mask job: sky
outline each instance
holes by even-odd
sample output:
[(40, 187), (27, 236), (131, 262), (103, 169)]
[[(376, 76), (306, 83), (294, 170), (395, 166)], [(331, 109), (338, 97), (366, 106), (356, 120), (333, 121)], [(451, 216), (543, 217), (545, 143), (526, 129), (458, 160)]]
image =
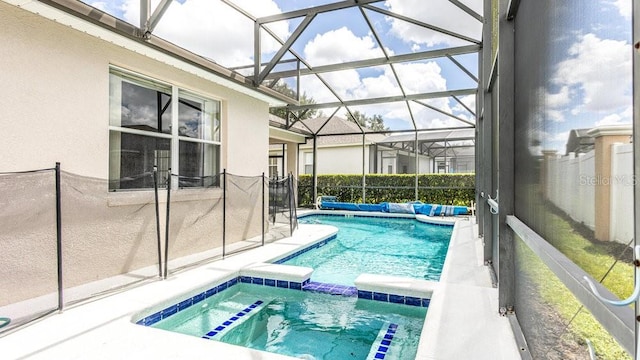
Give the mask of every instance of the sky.
[[(546, 107), (539, 115), (545, 122), (552, 123), (538, 136), (545, 140), (543, 147), (563, 150), (570, 130), (609, 124), (629, 123), (631, 118), (631, 0), (599, 0), (589, 2), (585, 9), (568, 22), (564, 37), (556, 39), (556, 52), (547, 83), (538, 90)], [(422, 28), (409, 22), (389, 17), (374, 11), (365, 10), (366, 15), (378, 34), (380, 43), (371, 32), (363, 15), (357, 8), (317, 15), (291, 48), (311, 66), (383, 57), (471, 44), (465, 40)], [(476, 88), (477, 82), (446, 57), (398, 64), (393, 67), (385, 66), (321, 74), (321, 79), (315, 76), (305, 76), (300, 79), (300, 90), (317, 103), (336, 102), (340, 98), (344, 100), (402, 95), (396, 76), (400, 79), (405, 94)], [(251, 65), (254, 59), (253, 22), (222, 2), (215, 0), (178, 0), (173, 2), (154, 31), (156, 35), (228, 67)], [(480, 40), (482, 24), (447, 0), (385, 0), (372, 5), (379, 8), (392, 11), (476, 40)], [(231, 0), (256, 18), (293, 10), (335, 2), (331, 0)], [(381, 115), (390, 129), (412, 129), (413, 125), (406, 102), (350, 107), (350, 111), (358, 111), (369, 116)], [(419, 129), (468, 125), (420, 104), (411, 103), (410, 109)], [(98, 1), (84, 0), (89, 4), (135, 25), (139, 22), (139, 0), (118, 0)], [(474, 115), (453, 98), (442, 98), (422, 101), (428, 105), (475, 123)], [(303, 20), (299, 18), (269, 24), (268, 28), (284, 42)], [(281, 44), (263, 31), (261, 35), (261, 62), (269, 62)], [(477, 77), (477, 54), (454, 56), (472, 75)], [(482, 0), (461, 0), (465, 5), (482, 15)], [(469, 108), (475, 109), (475, 94), (458, 98)], [(294, 77), (285, 82), (293, 89), (298, 85)], [(278, 66), (275, 70), (293, 70), (292, 65)], [(331, 115), (335, 108), (322, 109), (322, 115)], [(334, 94), (322, 82), (330, 84)], [(337, 115), (345, 116), (344, 107)], [(152, 0), (152, 8), (160, 1)], [(294, 58), (290, 53), (284, 59)]]
[[(423, 28), (405, 21), (390, 18), (374, 11), (364, 10), (380, 38), (381, 46), (367, 25), (365, 18), (358, 9), (346, 9), (316, 16), (291, 48), (312, 66), (339, 63), (376, 57), (390, 56), (470, 44), (466, 41)], [(172, 2), (153, 34), (228, 67), (252, 65), (254, 55), (253, 22), (222, 2), (209, 0), (181, 0)], [(300, 81), (301, 91), (318, 103), (365, 98), (401, 95), (402, 91), (398, 85), (394, 73), (400, 78), (406, 94), (413, 94), (446, 90), (475, 88), (477, 83), (449, 59), (443, 59), (397, 64), (394, 69), (386, 66), (321, 74), (321, 79), (315, 76), (305, 76)], [(481, 23), (446, 0), (431, 0), (428, 7), (423, 0), (387, 0), (372, 5), (393, 11), (479, 41), (481, 33)], [(328, 0), (231, 0), (257, 18), (292, 10), (335, 2)], [(413, 129), (407, 103), (400, 102), (383, 105), (350, 107), (350, 111), (359, 111), (369, 116), (381, 115), (391, 129)], [(135, 25), (139, 23), (139, 0), (86, 1), (88, 4)], [(468, 125), (418, 104), (411, 104), (411, 110), (419, 128)], [(465, 119), (472, 120), (473, 115), (452, 98), (423, 101), (428, 104)], [(268, 28), (284, 42), (300, 23), (302, 18), (268, 24)], [(261, 38), (262, 62), (269, 61), (281, 45), (264, 31)], [(456, 60), (477, 76), (477, 55), (455, 56)], [(462, 0), (465, 4), (481, 14), (482, 0)], [(475, 95), (460, 98), (468, 107), (475, 108)], [(285, 79), (290, 88), (298, 86), (296, 78)], [(334, 108), (322, 109), (322, 114), (329, 115), (334, 112)], [(275, 70), (288, 70), (292, 67), (279, 66)], [(335, 94), (322, 83), (329, 83)], [(337, 115), (346, 116), (344, 108)], [(152, 0), (152, 8), (160, 1)], [(293, 58), (292, 54), (286, 54), (285, 59)]]
[(539, 94), (545, 106), (545, 112), (539, 115), (546, 124), (544, 132), (538, 135), (544, 144), (534, 152), (542, 150), (555, 150), (564, 155), (569, 134), (572, 129), (591, 128), (598, 126), (630, 124), (632, 119), (632, 87), (631, 0), (601, 0), (586, 2), (580, 12), (573, 15), (570, 10), (562, 13), (566, 17), (556, 20), (558, 29), (565, 36), (557, 36), (553, 45), (551, 57), (557, 60), (551, 64), (550, 75), (545, 87), (539, 89)]

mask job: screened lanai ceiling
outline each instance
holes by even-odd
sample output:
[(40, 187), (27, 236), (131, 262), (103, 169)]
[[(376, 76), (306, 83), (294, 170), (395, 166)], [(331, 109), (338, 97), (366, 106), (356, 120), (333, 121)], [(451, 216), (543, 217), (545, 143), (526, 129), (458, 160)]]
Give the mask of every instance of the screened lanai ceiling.
[[(289, 129), (300, 119), (321, 117), (329, 119), (357, 117), (382, 119), (384, 130), (389, 132), (440, 129), (473, 128), (475, 124), (475, 101), (478, 85), (478, 55), (481, 48), (482, 16), (482, 0), (352, 0), (340, 1), (318, 0), (84, 0), (84, 4), (93, 7), (96, 12), (85, 15), (104, 24), (106, 16), (138, 30), (130, 33), (153, 45), (159, 40), (175, 45), (175, 49), (193, 54), (223, 75), (268, 94), (280, 93), (273, 105), (286, 120), (281, 126)], [(73, 9), (74, 1), (48, 0), (42, 2)]]

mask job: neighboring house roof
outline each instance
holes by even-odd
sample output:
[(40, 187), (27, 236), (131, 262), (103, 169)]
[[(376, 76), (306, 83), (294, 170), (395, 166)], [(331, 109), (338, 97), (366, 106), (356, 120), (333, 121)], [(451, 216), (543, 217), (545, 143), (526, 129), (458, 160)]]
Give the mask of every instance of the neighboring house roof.
[[(341, 146), (356, 145), (361, 146), (363, 140), (361, 128), (353, 122), (341, 117), (335, 116), (330, 119), (326, 117), (322, 117), (307, 119), (295, 123), (289, 128), (309, 134), (318, 133), (318, 146)], [(473, 156), (475, 152), (475, 128), (465, 129), (433, 130), (417, 132), (420, 153), (435, 157), (440, 156)], [(416, 135), (412, 133), (395, 134), (388, 136), (378, 133), (368, 133), (365, 139), (365, 145), (375, 144), (392, 149), (400, 149), (412, 152), (415, 144)], [(286, 127), (286, 120), (270, 114), (271, 123), (279, 127)], [(306, 144), (300, 146), (309, 149), (313, 144), (313, 140), (309, 138)], [(363, 129), (367, 133), (372, 131), (368, 129)]]
[(305, 135), (312, 136), (312, 133), (305, 126), (298, 122), (295, 122), (292, 126), (288, 126), (286, 120), (275, 115), (269, 113), (269, 122), (270, 126), (277, 128), (288, 130), (294, 132)]
[[(293, 123), (288, 129), (311, 137), (314, 133), (318, 133), (318, 146), (324, 146), (339, 145), (362, 144), (362, 130), (353, 122), (338, 116), (333, 116), (329, 121), (329, 117), (322, 117), (307, 119)], [(282, 128), (287, 128), (286, 120), (271, 114), (269, 118), (271, 126)], [(383, 134), (366, 134), (365, 144), (374, 144), (387, 137)], [(313, 140), (310, 138), (305, 146), (312, 146)], [(372, 130), (364, 129), (366, 133)], [(347, 135), (339, 135), (341, 134), (349, 134)]]
[[(361, 129), (353, 122), (338, 116), (335, 116), (330, 119), (327, 117), (321, 117), (303, 120), (304, 124), (314, 131), (322, 136), (318, 136), (318, 146), (340, 145), (357, 144), (362, 144), (363, 138)], [(387, 137), (383, 134), (367, 134), (365, 138), (365, 144), (373, 144)], [(308, 140), (307, 145), (313, 145), (313, 140)], [(364, 128), (365, 133), (372, 131)], [(339, 134), (350, 134), (348, 135), (337, 135)]]
[(591, 128), (584, 129), (573, 129), (570, 131), (568, 140), (566, 146), (566, 156), (571, 152), (577, 153), (585, 153), (593, 149), (595, 145), (595, 139), (587, 133)]
[[(449, 130), (431, 130), (418, 132), (418, 141), (442, 142), (447, 141), (447, 142), (471, 140), (475, 140), (475, 129), (453, 129)], [(380, 142), (390, 143), (408, 141), (415, 141), (415, 136), (413, 133), (396, 134), (389, 136)]]
[[(464, 156), (473, 156), (475, 149), (475, 129), (471, 128), (469, 129), (435, 130), (423, 131), (417, 133), (418, 146), (420, 153), (432, 156)], [(377, 144), (391, 148), (400, 148), (404, 150), (413, 151), (416, 139), (416, 135), (412, 133), (406, 134), (394, 134), (378, 142)]]

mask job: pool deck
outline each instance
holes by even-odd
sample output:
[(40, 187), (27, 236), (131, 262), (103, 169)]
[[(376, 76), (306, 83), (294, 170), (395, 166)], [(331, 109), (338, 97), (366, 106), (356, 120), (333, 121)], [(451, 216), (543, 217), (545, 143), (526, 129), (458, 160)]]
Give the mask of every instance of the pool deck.
[(421, 336), (421, 342), (416, 359), (423, 360), (466, 359), (482, 360), (515, 359), (521, 358), (508, 318), (498, 315), (498, 289), (493, 287), (489, 270), (484, 264), (482, 239), (477, 237), (477, 227), (472, 220), (459, 220), (456, 224), (438, 288), (433, 294)]
[[(214, 284), (237, 277), (241, 270), (249, 265), (264, 262), (335, 233), (335, 228), (322, 225), (301, 225), (294, 235), (259, 248), (173, 275), (167, 280), (154, 282), (67, 309), (61, 314), (52, 315), (0, 338), (0, 358), (8, 359), (197, 359), (209, 356), (222, 359), (247, 360), (293, 359), (286, 356), (259, 351), (134, 324), (132, 321), (173, 303), (182, 296), (200, 292)], [(440, 283), (433, 293), (416, 359), (471, 359), (512, 360), (520, 357), (508, 319), (498, 314), (497, 289), (492, 286), (489, 272), (482, 262), (481, 240), (475, 234), (475, 225), (468, 218), (457, 221)]]

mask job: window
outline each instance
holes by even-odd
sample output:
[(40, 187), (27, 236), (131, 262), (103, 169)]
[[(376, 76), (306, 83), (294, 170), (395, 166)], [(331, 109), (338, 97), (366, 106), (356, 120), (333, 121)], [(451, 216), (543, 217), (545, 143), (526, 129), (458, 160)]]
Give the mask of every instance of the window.
[(307, 152), (308, 153), (304, 153), (304, 173), (307, 174), (312, 174), (313, 172), (313, 153)]
[(110, 153), (109, 162), (110, 190), (153, 188), (152, 170), (157, 165), (159, 186), (164, 186), (171, 172), (179, 175), (175, 185), (182, 187), (191, 187), (214, 186), (218, 184), (216, 176), (220, 168), (220, 102), (204, 98), (173, 86), (125, 72), (113, 67), (110, 72)]
[(279, 160), (282, 157), (276, 156), (272, 157), (269, 157), (269, 177), (272, 178), (278, 178), (279, 176)]

